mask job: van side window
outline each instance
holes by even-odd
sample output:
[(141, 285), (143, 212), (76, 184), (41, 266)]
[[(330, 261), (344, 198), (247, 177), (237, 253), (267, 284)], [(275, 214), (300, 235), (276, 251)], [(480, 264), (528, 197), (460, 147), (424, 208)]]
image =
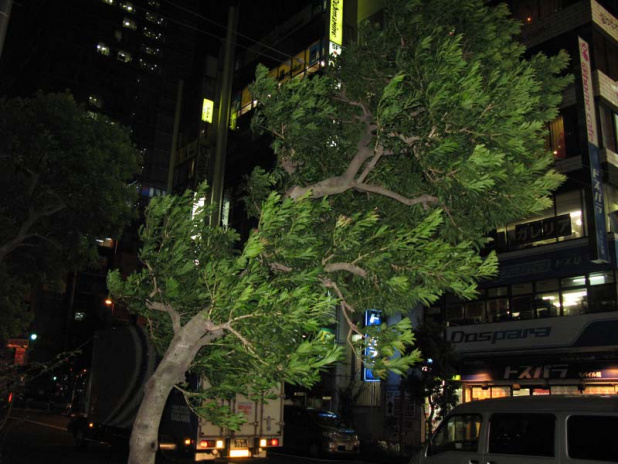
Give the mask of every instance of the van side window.
[(448, 451), (456, 451), (473, 452), (477, 451), (479, 433), (481, 428), (482, 416), (478, 414), (467, 414), (465, 415), (455, 415), (448, 418), (447, 421), (442, 423), (431, 442), (429, 449), (429, 453), (433, 455)]
[(614, 416), (592, 416), (579, 415), (569, 417), (567, 423), (567, 440), (569, 457), (576, 459), (594, 460), (603, 461), (618, 462), (618, 441), (616, 435), (618, 428), (618, 417)]
[(489, 434), (489, 453), (554, 457), (555, 418), (554, 414), (526, 414), (496, 413), (491, 416)]

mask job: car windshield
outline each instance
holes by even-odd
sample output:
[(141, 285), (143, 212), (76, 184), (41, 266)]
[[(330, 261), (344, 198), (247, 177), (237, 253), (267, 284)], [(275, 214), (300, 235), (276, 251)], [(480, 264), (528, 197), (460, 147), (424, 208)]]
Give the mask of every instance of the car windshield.
[(311, 411), (311, 414), (318, 424), (325, 426), (334, 427), (345, 427), (338, 415), (334, 413), (326, 411)]

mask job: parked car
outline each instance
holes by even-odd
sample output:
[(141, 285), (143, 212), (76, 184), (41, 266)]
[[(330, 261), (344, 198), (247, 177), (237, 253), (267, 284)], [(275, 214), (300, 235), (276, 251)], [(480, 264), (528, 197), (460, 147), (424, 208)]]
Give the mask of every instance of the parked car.
[(304, 453), (310, 456), (315, 457), (328, 455), (333, 456), (358, 455), (360, 451), (360, 445), (358, 437), (355, 431), (345, 425), (337, 414), (327, 410), (297, 406), (286, 405), (284, 409), (284, 447), (288, 450)]
[(426, 446), (412, 459), (411, 464), (468, 464), (473, 463), (518, 464), (606, 464), (618, 462), (618, 396), (538, 396), (505, 398), (465, 403), (453, 409), (435, 432)]

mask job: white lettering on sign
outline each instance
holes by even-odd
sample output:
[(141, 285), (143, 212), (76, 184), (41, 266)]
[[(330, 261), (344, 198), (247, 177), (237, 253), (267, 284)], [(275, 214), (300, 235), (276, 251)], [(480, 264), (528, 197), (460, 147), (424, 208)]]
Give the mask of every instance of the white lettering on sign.
[(544, 365), (532, 366), (528, 365), (518, 366), (505, 366), (503, 379), (543, 379), (558, 378), (562, 379), (567, 378), (568, 365), (564, 364), (560, 364), (556, 365)]

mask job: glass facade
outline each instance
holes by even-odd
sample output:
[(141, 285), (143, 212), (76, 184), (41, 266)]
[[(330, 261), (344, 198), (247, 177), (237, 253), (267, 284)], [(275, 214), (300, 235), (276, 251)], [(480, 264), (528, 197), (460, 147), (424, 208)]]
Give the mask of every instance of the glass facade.
[[(452, 297), (445, 300), (446, 308), (445, 312), (446, 326), (453, 326), (545, 318), (613, 311), (618, 310), (615, 271), (605, 271), (566, 277), (514, 284), (507, 286), (494, 287), (481, 290), (479, 299), (471, 302), (461, 302)], [(437, 320), (440, 316), (440, 310), (434, 307), (427, 310), (426, 316)]]

